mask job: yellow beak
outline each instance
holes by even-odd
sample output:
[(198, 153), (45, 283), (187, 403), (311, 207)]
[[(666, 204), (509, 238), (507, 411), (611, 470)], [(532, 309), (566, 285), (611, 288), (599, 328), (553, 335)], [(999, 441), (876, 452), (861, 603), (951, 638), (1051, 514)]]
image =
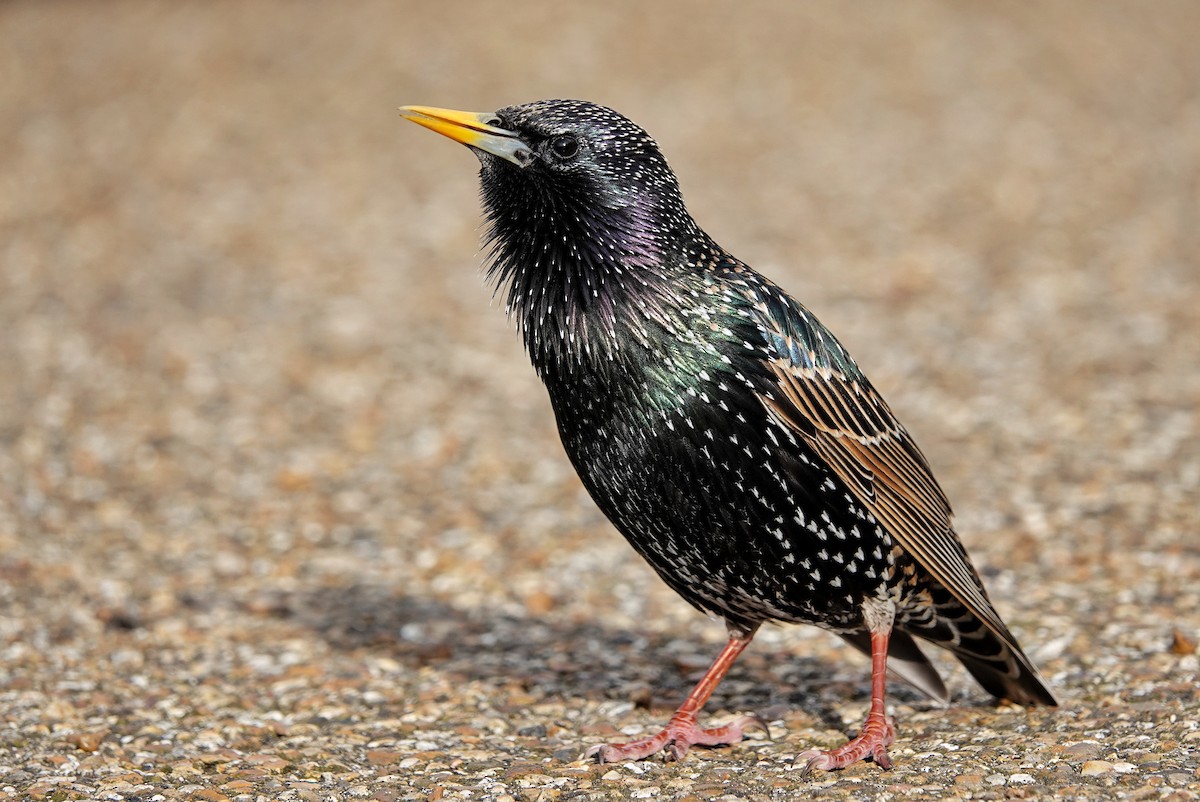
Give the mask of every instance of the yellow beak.
[(475, 149), (503, 158), (519, 166), (526, 166), (534, 158), (531, 149), (522, 141), (517, 133), (493, 124), (496, 120), (495, 114), (468, 112), (421, 106), (403, 106), (399, 109), (402, 116), (407, 119)]

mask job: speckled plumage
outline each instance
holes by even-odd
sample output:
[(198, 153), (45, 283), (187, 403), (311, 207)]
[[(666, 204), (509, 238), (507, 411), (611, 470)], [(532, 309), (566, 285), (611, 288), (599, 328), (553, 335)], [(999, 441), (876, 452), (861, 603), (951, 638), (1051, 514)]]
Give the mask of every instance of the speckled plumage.
[(950, 648), (989, 692), (1027, 704), (1053, 704), (1053, 698), (997, 614), (952, 527), (950, 507), (920, 451), (837, 339), (803, 306), (716, 244), (686, 212), (675, 177), (648, 133), (611, 109), (580, 101), (544, 101), (503, 109), (481, 126), (504, 132), (505, 158), (476, 143), (492, 253), (489, 271), (515, 317), (534, 366), (547, 387), (566, 452), (597, 505), (666, 582), (695, 607), (723, 618), (745, 643), (763, 621), (810, 623), (831, 629), (868, 654), (878, 631), (896, 671), (935, 698), (946, 699), (944, 686), (909, 635)]

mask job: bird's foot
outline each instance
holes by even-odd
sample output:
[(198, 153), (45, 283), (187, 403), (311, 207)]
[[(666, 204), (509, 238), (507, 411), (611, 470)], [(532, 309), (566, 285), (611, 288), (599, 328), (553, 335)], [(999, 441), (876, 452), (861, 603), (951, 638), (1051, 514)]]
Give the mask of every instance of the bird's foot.
[(869, 756), (881, 768), (885, 770), (891, 769), (892, 765), (886, 750), (896, 737), (892, 718), (875, 714), (871, 714), (859, 735), (840, 747), (830, 750), (808, 750), (797, 756), (796, 762), (806, 761), (802, 770), (802, 776), (806, 776), (815, 770), (830, 770), (841, 769)]
[(759, 716), (747, 715), (721, 727), (706, 729), (699, 727), (695, 716), (675, 714), (662, 731), (650, 737), (622, 744), (607, 744), (593, 746), (584, 753), (583, 758), (594, 758), (599, 764), (630, 760), (640, 760), (662, 751), (666, 760), (682, 760), (692, 745), (710, 747), (729, 745), (742, 740), (749, 729), (761, 729), (767, 738), (771, 736), (766, 724)]

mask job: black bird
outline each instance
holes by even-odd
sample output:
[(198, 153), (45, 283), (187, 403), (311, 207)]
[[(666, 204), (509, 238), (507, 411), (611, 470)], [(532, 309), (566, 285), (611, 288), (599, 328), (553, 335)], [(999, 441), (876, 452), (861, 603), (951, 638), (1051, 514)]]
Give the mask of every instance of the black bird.
[(701, 729), (696, 716), (728, 669), (765, 621), (815, 624), (836, 633), (872, 658), (872, 703), (861, 733), (839, 749), (806, 751), (806, 770), (840, 768), (868, 756), (885, 769), (895, 730), (884, 703), (887, 668), (937, 700), (949, 700), (943, 682), (913, 640), (914, 635), (951, 651), (989, 693), (1025, 705), (1055, 705), (1055, 699), (994, 608), (952, 525), (950, 504), (912, 438), (837, 339), (807, 309), (719, 246), (688, 214), (675, 176), (652, 138), (639, 126), (611, 109), (581, 100), (546, 100), (480, 114), (416, 106), (402, 107), (404, 117), (469, 146), (479, 158), (491, 250), (489, 275), (504, 292), (533, 364), (548, 391), (565, 451), (597, 505), (666, 582), (697, 609), (726, 620), (730, 641), (663, 731), (645, 739), (589, 749), (600, 762), (642, 758), (662, 750), (677, 760), (692, 746), (736, 743), (758, 719), (748, 716), (716, 729)]

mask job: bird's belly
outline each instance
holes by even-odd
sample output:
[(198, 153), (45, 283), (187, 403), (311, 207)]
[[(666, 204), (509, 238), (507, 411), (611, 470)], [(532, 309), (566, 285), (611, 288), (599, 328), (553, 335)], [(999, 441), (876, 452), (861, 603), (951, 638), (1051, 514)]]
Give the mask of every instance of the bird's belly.
[(587, 489), (607, 517), (671, 587), (696, 607), (744, 627), (768, 620), (813, 623), (837, 630), (859, 628), (863, 598), (889, 591), (896, 556), (889, 536), (812, 457), (810, 476), (798, 487), (794, 474), (786, 476), (770, 448), (738, 445), (765, 440), (726, 432), (721, 446), (716, 437), (674, 430), (660, 439), (643, 420), (631, 425), (612, 419), (606, 425), (573, 427), (559, 418), (564, 444)]

